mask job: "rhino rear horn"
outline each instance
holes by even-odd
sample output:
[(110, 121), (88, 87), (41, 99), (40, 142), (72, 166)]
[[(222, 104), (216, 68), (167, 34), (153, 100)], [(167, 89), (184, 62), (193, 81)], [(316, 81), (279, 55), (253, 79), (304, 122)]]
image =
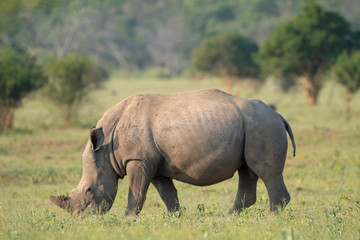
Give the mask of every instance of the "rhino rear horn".
[(102, 128), (102, 127), (98, 128), (92, 128), (90, 132), (90, 139), (92, 146), (92, 150), (95, 151), (99, 149), (102, 145), (104, 140), (104, 134)]
[(49, 198), (54, 204), (63, 209), (65, 209), (67, 198), (66, 196), (62, 195), (58, 196), (49, 196)]

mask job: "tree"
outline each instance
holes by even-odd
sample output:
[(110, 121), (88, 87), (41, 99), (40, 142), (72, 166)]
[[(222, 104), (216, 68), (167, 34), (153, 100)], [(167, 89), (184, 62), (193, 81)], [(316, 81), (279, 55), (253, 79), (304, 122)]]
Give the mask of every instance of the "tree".
[(40, 66), (36, 62), (35, 58), (23, 52), (17, 51), (11, 48), (5, 48), (0, 51), (0, 132), (5, 128), (11, 128), (13, 125), (14, 115), (15, 109), (21, 105), (22, 99), (32, 91), (41, 87), (46, 81), (46, 79)]
[(304, 89), (309, 105), (315, 105), (320, 90), (323, 84), (323, 77), (325, 73), (343, 50), (349, 47), (350, 42), (348, 37), (352, 34), (349, 23), (341, 16), (335, 12), (327, 11), (322, 8), (316, 3), (312, 1), (304, 6), (300, 12), (292, 21), (279, 25), (275, 30), (264, 42), (259, 50), (257, 61), (265, 72), (288, 78), (289, 76), (301, 83)]
[(259, 74), (259, 69), (257, 64), (253, 61), (252, 56), (258, 49), (256, 43), (253, 42), (237, 34), (226, 34), (208, 38), (207, 38), (202, 42), (198, 48), (194, 50), (192, 57), (192, 65), (195, 71), (209, 73), (219, 77), (224, 81), (226, 91), (230, 92), (233, 85), (233, 80), (236, 78), (257, 78)]
[(332, 69), (333, 74), (339, 83), (345, 87), (346, 91), (344, 111), (344, 116), (349, 120), (350, 104), (351, 100), (355, 92), (360, 89), (360, 70), (359, 66), (360, 60), (360, 51), (356, 51), (351, 54), (345, 52), (340, 56)]
[(107, 78), (107, 72), (102, 68), (94, 64), (88, 56), (82, 56), (75, 53), (67, 54), (64, 58), (52, 58), (47, 61), (46, 70), (49, 77), (49, 83), (45, 91), (45, 95), (59, 107), (63, 115), (65, 125), (70, 126), (74, 117), (77, 114), (78, 108), (81, 103), (91, 90), (98, 88)]

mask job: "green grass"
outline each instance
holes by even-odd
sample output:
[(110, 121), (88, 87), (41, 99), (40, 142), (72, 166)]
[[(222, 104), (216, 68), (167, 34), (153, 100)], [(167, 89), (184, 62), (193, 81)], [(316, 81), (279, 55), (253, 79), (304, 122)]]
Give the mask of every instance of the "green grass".
[(170, 93), (210, 87), (221, 88), (220, 82), (214, 80), (200, 81), (191, 81), (183, 79), (162, 79), (127, 76), (118, 76), (112, 78), (104, 88), (91, 94), (81, 109), (76, 125), (71, 128), (64, 128), (56, 108), (44, 100), (40, 95), (36, 94), (28, 98), (16, 113), (15, 129), (0, 134), (0, 239), (258, 239), (360, 239), (360, 94), (355, 95), (351, 107), (351, 119), (347, 122), (341, 117), (344, 92), (342, 88), (332, 83), (326, 85), (320, 96), (318, 106), (308, 108), (302, 89), (296, 89), (286, 94), (279, 91), (271, 81), (256, 91), (247, 84), (237, 85), (233, 92), (242, 96), (261, 99), (268, 103), (275, 103), (279, 112), (290, 122), (295, 135), (298, 150), (296, 158), (292, 158), (290, 147), (284, 174), (285, 180), (292, 199), (288, 207), (276, 214), (269, 214), (268, 196), (263, 183), (259, 180), (257, 204), (239, 215), (227, 215), (234, 200), (237, 188), (237, 176), (220, 184), (207, 187), (197, 187), (175, 181), (183, 211), (170, 215), (167, 211), (154, 187), (150, 187), (145, 205), (139, 217), (123, 217), (127, 200), (127, 178), (119, 182), (119, 190), (114, 205), (109, 213), (103, 216), (83, 216), (73, 217), (50, 203), (46, 196), (56, 194), (67, 194), (77, 185), (82, 173), (81, 155), (87, 141), (90, 127), (96, 123), (105, 110), (124, 98), (133, 94), (146, 92), (159, 93)]

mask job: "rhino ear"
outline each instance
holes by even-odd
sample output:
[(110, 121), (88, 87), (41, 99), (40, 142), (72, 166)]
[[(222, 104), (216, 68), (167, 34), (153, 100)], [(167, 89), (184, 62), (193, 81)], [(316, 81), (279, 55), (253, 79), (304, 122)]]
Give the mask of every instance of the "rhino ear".
[(104, 140), (104, 134), (102, 128), (103, 127), (97, 128), (93, 127), (90, 132), (90, 139), (92, 150), (95, 151), (99, 149), (102, 145)]

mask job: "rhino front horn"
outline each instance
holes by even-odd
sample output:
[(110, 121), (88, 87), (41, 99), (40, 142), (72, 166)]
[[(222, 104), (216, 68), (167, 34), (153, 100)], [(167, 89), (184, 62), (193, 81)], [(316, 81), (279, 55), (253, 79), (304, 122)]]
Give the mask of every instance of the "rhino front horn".
[(65, 209), (66, 203), (66, 202), (68, 199), (69, 198), (63, 195), (59, 195), (61, 196), (49, 196), (49, 198), (54, 204), (63, 209)]

